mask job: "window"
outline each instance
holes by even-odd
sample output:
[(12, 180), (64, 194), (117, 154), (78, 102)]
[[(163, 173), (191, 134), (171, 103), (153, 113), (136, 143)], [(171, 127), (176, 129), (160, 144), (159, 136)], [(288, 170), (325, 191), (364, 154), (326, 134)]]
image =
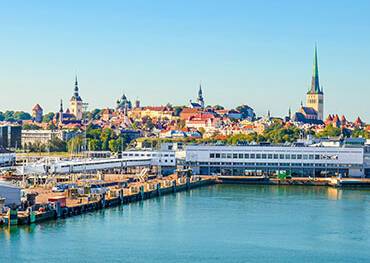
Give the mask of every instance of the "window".
[(215, 154), (213, 153), (211, 153), (210, 156), (210, 158), (215, 158)]
[(303, 155), (303, 159), (306, 160), (308, 159), (308, 155), (304, 154), (306, 155)]
[(280, 159), (286, 159), (284, 157), (286, 156), (284, 154), (280, 154)]
[(300, 159), (298, 160), (302, 159), (302, 154), (298, 154), (297, 157), (297, 159)]
[(288, 154), (286, 154), (285, 157), (285, 159), (290, 159), (290, 155)]
[(314, 155), (312, 154), (310, 154), (309, 157), (310, 160), (313, 160), (314, 159)]
[(233, 156), (234, 159), (238, 158), (238, 155), (234, 153)]
[(232, 154), (230, 153), (228, 153), (227, 156), (228, 159), (231, 159), (232, 158)]
[(273, 159), (273, 155), (272, 154), (268, 154), (268, 159)]
[(221, 158), (226, 158), (226, 154), (224, 152), (222, 155), (221, 153)]
[(293, 160), (297, 159), (297, 156), (294, 154), (292, 154), (291, 157), (291, 159), (295, 159)]
[(261, 159), (261, 154), (256, 154), (256, 159)]
[(273, 160), (274, 159), (278, 159), (279, 157), (279, 155), (278, 154), (274, 154)]
[(267, 157), (267, 155), (266, 154), (262, 154), (262, 159), (266, 159)]
[(243, 154), (239, 154), (238, 156), (240, 156), (237, 158), (242, 159), (243, 159)]
[(247, 159), (249, 159), (249, 154), (244, 154), (244, 158)]
[(320, 159), (320, 155), (315, 154), (317, 155), (315, 155), (315, 160), (319, 160)]
[(216, 158), (220, 158), (220, 154), (218, 153), (216, 153), (215, 156)]
[(250, 158), (253, 159), (255, 159), (255, 154), (250, 154)]

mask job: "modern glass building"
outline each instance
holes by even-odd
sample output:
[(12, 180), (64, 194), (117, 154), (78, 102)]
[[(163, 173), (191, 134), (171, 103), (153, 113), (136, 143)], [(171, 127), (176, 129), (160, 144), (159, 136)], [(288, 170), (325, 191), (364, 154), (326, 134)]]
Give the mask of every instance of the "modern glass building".
[(3, 148), (12, 149), (16, 149), (21, 148), (21, 141), (22, 127), (20, 126), (12, 126), (6, 125), (8, 126), (0, 126), (0, 144)]

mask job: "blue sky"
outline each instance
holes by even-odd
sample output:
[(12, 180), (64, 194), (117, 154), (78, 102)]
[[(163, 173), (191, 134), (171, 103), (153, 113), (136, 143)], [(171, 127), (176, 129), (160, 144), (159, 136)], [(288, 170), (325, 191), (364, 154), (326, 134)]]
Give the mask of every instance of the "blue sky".
[(202, 82), (206, 104), (221, 104), (231, 108), (244, 103), (251, 106), (260, 114), (265, 114), (269, 108), (274, 116), (287, 114), (289, 106), (296, 110), (309, 87), (312, 70), (314, 44), (318, 44), (320, 79), (325, 91), (326, 113), (346, 114), (351, 120), (358, 115), (370, 122), (368, 102), (370, 95), (370, 1), (277, 1), (210, 1), (206, 0), (190, 1), (159, 0), (153, 1), (3, 1), (0, 5), (0, 48), (0, 109), (29, 110), (37, 102), (47, 111), (57, 111), (60, 98), (67, 102), (72, 94), (75, 74), (79, 76), (81, 98), (90, 103), (90, 108), (113, 106), (117, 98), (124, 92), (131, 100), (140, 99), (144, 105), (185, 104), (196, 95), (200, 80)]

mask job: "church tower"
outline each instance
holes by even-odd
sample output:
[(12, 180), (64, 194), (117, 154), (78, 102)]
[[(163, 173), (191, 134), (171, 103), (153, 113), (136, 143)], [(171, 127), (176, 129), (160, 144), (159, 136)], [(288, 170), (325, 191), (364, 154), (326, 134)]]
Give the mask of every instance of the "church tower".
[(316, 110), (318, 116), (318, 120), (323, 120), (324, 114), (324, 94), (322, 88), (320, 88), (319, 80), (318, 59), (317, 52), (317, 48), (315, 45), (314, 61), (313, 68), (313, 72), (311, 86), (310, 90), (307, 92), (306, 99), (306, 106), (315, 110)]
[(205, 106), (205, 104), (203, 96), (201, 84), (200, 84), (199, 88), (197, 101), (201, 107), (203, 110)]
[(75, 116), (76, 120), (82, 120), (83, 112), (83, 103), (81, 97), (79, 96), (79, 92), (77, 76), (76, 75), (75, 82), (74, 95), (71, 97), (70, 102), (70, 112)]

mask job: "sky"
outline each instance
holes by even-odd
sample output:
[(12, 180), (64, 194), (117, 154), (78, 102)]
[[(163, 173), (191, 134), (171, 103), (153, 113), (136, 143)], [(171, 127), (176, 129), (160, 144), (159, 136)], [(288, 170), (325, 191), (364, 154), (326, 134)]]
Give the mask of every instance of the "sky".
[(143, 105), (187, 105), (190, 99), (196, 98), (200, 82), (207, 105), (220, 104), (230, 108), (243, 104), (253, 107), (258, 115), (265, 115), (269, 109), (273, 116), (285, 116), (290, 106), (294, 112), (298, 109), (310, 85), (315, 42), (318, 47), (320, 81), (325, 93), (325, 115), (330, 113), (345, 114), (349, 120), (359, 116), (370, 123), (370, 108), (368, 104), (370, 93), (370, 1), (307, 1), (189, 0), (183, 1), (169, 0), (101, 1), (85, 0), (43, 1), (39, 0), (21, 1), (0, 1), (0, 111), (11, 110), (24, 110), (30, 112), (33, 105), (39, 103), (46, 112), (58, 110), (60, 98), (67, 104), (73, 93), (75, 75), (78, 75), (81, 97), (89, 104), (89, 109), (112, 107), (123, 92), (132, 100), (139, 99)]

